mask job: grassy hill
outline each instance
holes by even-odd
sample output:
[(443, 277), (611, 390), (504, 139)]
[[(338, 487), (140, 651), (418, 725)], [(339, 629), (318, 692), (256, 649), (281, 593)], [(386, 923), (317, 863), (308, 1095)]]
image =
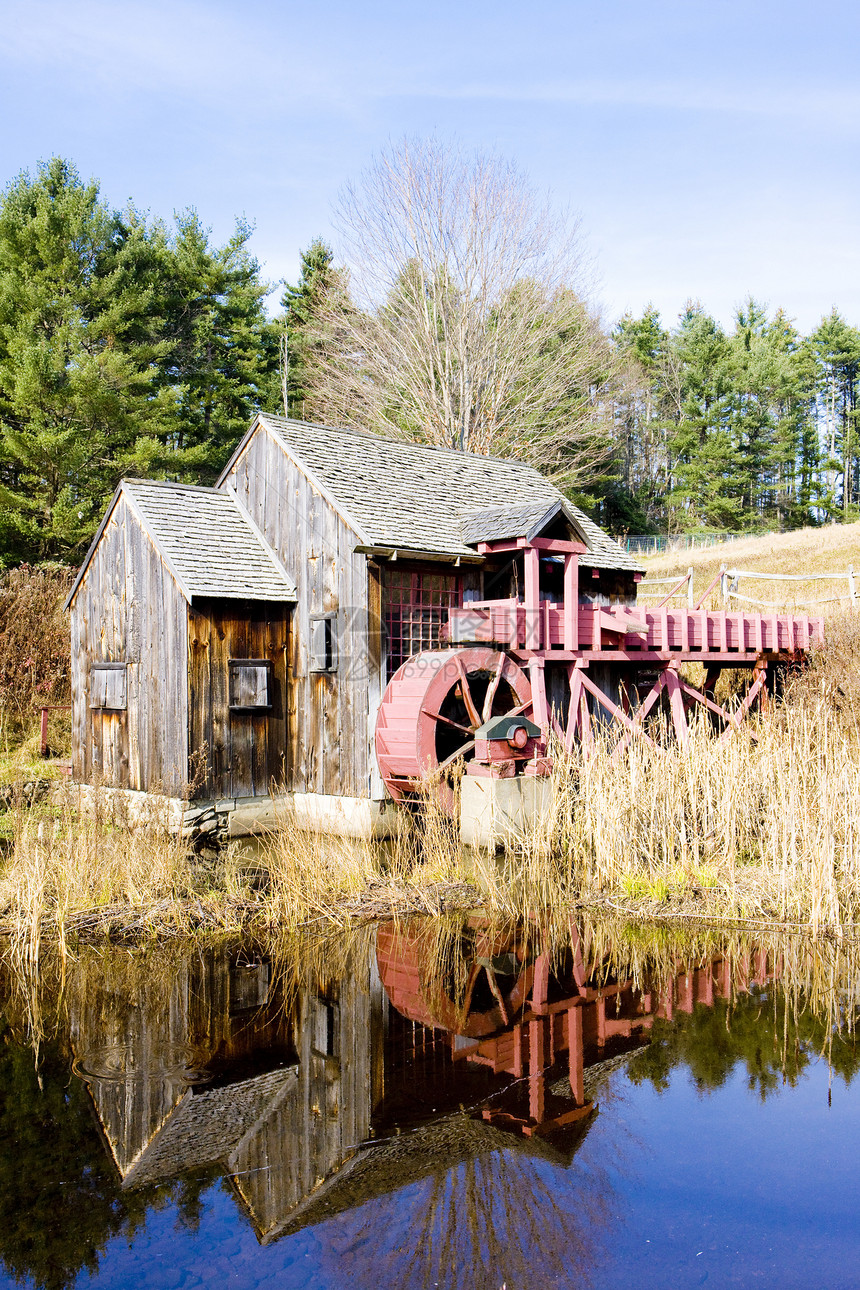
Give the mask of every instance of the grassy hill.
[[(781, 575), (840, 574), (839, 580), (792, 582), (749, 580), (739, 579), (738, 590), (741, 595), (818, 615), (842, 611), (850, 607), (850, 601), (807, 605), (806, 601), (828, 601), (848, 594), (847, 571), (853, 565), (860, 606), (860, 522), (849, 525), (829, 525), (818, 528), (735, 540), (703, 550), (664, 553), (643, 559), (647, 578), (681, 576), (692, 566), (694, 570), (694, 595), (699, 598), (724, 563), (732, 570)], [(640, 589), (640, 598), (644, 604), (655, 604), (665, 592), (650, 587)], [(730, 608), (755, 610), (757, 606), (732, 599)], [(718, 589), (708, 602), (715, 607), (721, 605)], [(671, 603), (676, 606), (686, 602), (677, 596)]]

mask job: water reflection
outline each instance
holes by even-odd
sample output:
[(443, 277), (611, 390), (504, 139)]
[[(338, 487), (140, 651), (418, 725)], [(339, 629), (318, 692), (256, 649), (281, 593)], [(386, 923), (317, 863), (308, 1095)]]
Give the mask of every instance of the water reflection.
[[(222, 1175), (263, 1247), (325, 1223), (324, 1261), (359, 1285), (377, 1283), (382, 1269), (399, 1284), (458, 1285), (466, 1265), (473, 1285), (522, 1285), (584, 1280), (600, 1262), (618, 1207), (608, 1162), (573, 1178), (571, 1168), (620, 1066), (632, 1081), (666, 1088), (672, 1068), (686, 1064), (701, 1089), (718, 1087), (741, 1062), (760, 1097), (799, 1077), (814, 1051), (828, 1050), (832, 1066), (850, 1080), (858, 1063), (845, 1008), (800, 1006), (810, 988), (782, 947), (744, 942), (696, 953), (668, 943), (645, 946), (612, 929), (571, 925), (560, 939), (530, 924), (501, 929), (475, 918), (386, 925), (331, 946), (282, 951), (226, 947), (141, 961), (124, 953), (85, 954), (67, 969), (55, 1034), (37, 1059), (12, 1029), (16, 1012), (10, 988), (0, 1065), (0, 1253), (12, 1275), (49, 1287), (70, 1284), (79, 1268), (95, 1271), (103, 1243), (119, 1231), (131, 1237), (149, 1209), (172, 1202), (191, 1227), (199, 1216), (201, 1188)], [(24, 1157), (27, 1183), (14, 1185)]]

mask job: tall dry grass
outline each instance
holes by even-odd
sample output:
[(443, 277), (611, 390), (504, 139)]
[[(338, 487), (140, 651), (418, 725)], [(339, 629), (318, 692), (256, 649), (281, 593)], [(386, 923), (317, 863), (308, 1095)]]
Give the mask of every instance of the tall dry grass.
[(525, 825), (502, 854), (466, 851), (431, 782), (411, 812), (398, 812), (396, 836), (383, 843), (337, 838), (304, 829), (288, 811), (253, 859), (232, 850), (207, 868), (187, 852), (185, 843), (165, 828), (130, 828), (119, 803), (105, 798), (90, 817), (78, 817), (71, 804), (13, 811), (9, 851), (0, 865), (0, 921), (12, 935), (22, 962), (37, 963), (43, 938), (59, 939), (73, 914), (108, 908), (130, 911), (145, 931), (148, 910), (159, 910), (160, 925), (189, 926), (188, 907), (222, 910), (211, 922), (220, 929), (293, 929), (316, 924), (344, 927), (355, 917), (480, 905), (491, 916), (514, 919), (557, 914), (563, 924), (573, 903), (600, 902), (654, 915), (676, 912), (800, 925), (813, 931), (843, 931), (860, 918), (860, 615), (845, 615), (830, 622), (827, 647), (814, 656), (808, 669), (790, 679), (784, 698), (724, 743), (704, 721), (693, 725), (688, 749), (636, 742), (622, 755), (613, 755), (613, 731), (597, 737), (592, 749), (555, 750), (552, 813)]
[[(707, 549), (663, 554), (644, 558), (646, 577), (682, 577), (691, 565), (694, 570), (694, 586), (697, 597), (705, 592), (723, 564), (747, 572), (782, 575), (846, 573), (850, 564), (860, 576), (860, 526), (859, 522), (845, 525), (828, 525), (785, 533), (737, 539)], [(843, 576), (841, 580), (798, 583), (763, 579), (740, 583), (738, 589), (741, 594), (814, 615), (838, 612), (838, 605), (805, 606), (801, 602), (847, 595), (847, 582)], [(670, 589), (667, 585), (663, 588), (644, 589), (643, 604), (653, 603)], [(713, 607), (720, 607), (718, 589), (708, 600)], [(756, 608), (732, 601), (731, 609)]]
[(0, 928), (8, 939), (13, 959), (21, 973), (33, 970), (40, 961), (43, 941), (57, 943), (65, 953), (67, 924), (72, 915), (120, 908), (139, 918), (183, 900), (196, 886), (184, 843), (164, 827), (132, 828), (120, 800), (95, 792), (91, 812), (79, 813), (70, 790), (50, 804), (31, 809), (22, 799), (14, 803), (7, 818), (10, 825), (6, 853), (0, 865)]

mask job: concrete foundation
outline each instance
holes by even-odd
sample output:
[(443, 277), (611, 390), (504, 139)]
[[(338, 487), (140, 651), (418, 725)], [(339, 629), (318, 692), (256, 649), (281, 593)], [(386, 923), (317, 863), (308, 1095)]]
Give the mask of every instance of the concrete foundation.
[(397, 807), (394, 802), (314, 794), (295, 794), (289, 799), (300, 827), (333, 835), (364, 839), (380, 839), (392, 836), (395, 832)]
[(470, 776), (463, 775), (461, 786), (460, 838), (463, 844), (470, 847), (494, 850), (513, 843), (525, 833), (549, 824), (553, 814), (553, 794), (551, 778), (521, 775), (508, 779)]
[(235, 798), (210, 801), (188, 801), (155, 794), (63, 782), (57, 788), (56, 795), (84, 815), (93, 816), (98, 811), (134, 828), (149, 828), (175, 834), (180, 833), (190, 840), (210, 837), (213, 842), (256, 835), (277, 830), (288, 815), (300, 828), (337, 836), (365, 839), (390, 837), (395, 829), (396, 806), (393, 802), (313, 794), (288, 794), (264, 797)]

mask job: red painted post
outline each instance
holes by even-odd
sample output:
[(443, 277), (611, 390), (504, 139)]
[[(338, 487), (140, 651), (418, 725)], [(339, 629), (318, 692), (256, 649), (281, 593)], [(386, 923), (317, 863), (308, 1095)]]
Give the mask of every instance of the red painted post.
[(567, 1027), (570, 1087), (573, 1097), (579, 1107), (585, 1103), (582, 1009), (578, 1005), (567, 1010)]
[(550, 970), (550, 956), (546, 953), (540, 953), (535, 962), (532, 992), (532, 1005), (536, 1011), (547, 1004)]
[(671, 711), (677, 739), (683, 749), (687, 748), (689, 740), (689, 734), (683, 698), (683, 692), (674, 661), (666, 670), (666, 688), (669, 695)]
[(540, 585), (540, 554), (536, 548), (529, 547), (524, 550), (525, 580), (524, 595), (526, 616), (525, 648), (531, 650), (539, 650), (541, 646)]
[(541, 729), (544, 739), (548, 738), (549, 732), (549, 721), (545, 687), (544, 658), (531, 658), (528, 665), (532, 694), (532, 706), (534, 721)]
[(529, 1111), (531, 1119), (537, 1124), (542, 1124), (545, 1114), (545, 1092), (544, 1069), (546, 1064), (545, 1045), (545, 1018), (535, 1017), (529, 1024)]
[(570, 688), (570, 695), (567, 728), (565, 736), (565, 747), (568, 752), (572, 751), (576, 734), (579, 727), (580, 713), (579, 703), (582, 691), (582, 659), (569, 668)]
[(563, 609), (564, 619), (564, 647), (566, 651), (574, 651), (579, 649), (578, 630), (578, 612), (579, 608), (578, 597), (578, 573), (579, 557), (575, 554), (566, 554), (564, 562)]
[(523, 1027), (520, 1025), (516, 1025), (513, 1031), (513, 1073), (516, 1078), (522, 1078), (524, 1070), (523, 1051)]

